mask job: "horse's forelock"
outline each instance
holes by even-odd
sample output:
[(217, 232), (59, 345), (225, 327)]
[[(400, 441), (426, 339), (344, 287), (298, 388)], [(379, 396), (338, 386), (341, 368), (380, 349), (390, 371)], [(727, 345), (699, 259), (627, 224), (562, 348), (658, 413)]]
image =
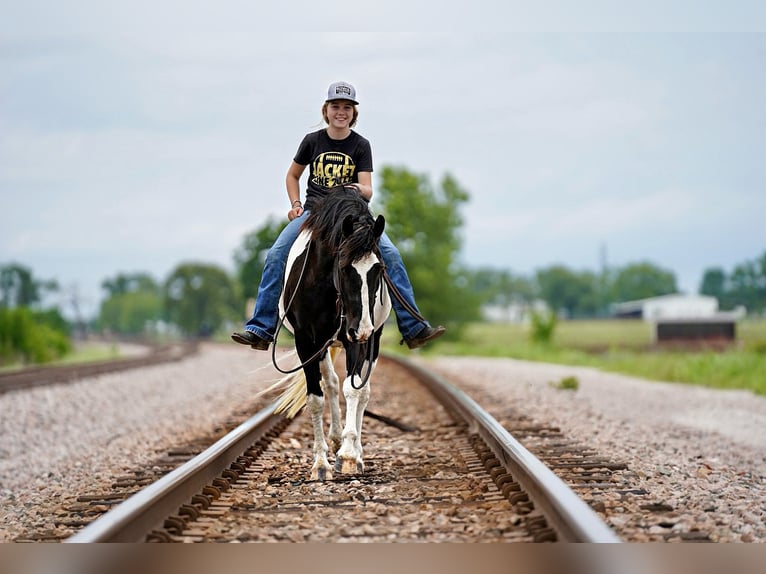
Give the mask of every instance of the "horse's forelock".
[(371, 217), (365, 219), (364, 223), (355, 225), (353, 233), (344, 239), (340, 244), (338, 253), (339, 257), (339, 265), (343, 267), (351, 264), (366, 254), (372, 252), (377, 252), (376, 236), (373, 229), (374, 221)]
[[(339, 253), (341, 266), (349, 264), (375, 248), (374, 219), (371, 214), (367, 202), (354, 190), (342, 187), (332, 189), (318, 207), (312, 211), (304, 226), (312, 230), (312, 239), (320, 241), (326, 244), (333, 250)], [(343, 221), (349, 214), (352, 218), (354, 231), (349, 237), (344, 238), (343, 229)]]

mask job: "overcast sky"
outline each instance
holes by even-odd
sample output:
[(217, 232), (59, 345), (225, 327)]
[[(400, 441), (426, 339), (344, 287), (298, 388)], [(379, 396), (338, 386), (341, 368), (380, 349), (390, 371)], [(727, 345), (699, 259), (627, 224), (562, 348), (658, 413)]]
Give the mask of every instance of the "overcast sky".
[[(288, 209), (283, 177), (303, 135), (319, 127), (319, 112), (329, 82), (346, 79), (357, 86), (361, 116), (356, 130), (371, 140), (376, 168), (392, 163), (429, 176), (434, 183), (450, 172), (472, 196), (465, 208), (463, 263), (496, 267), (527, 275), (555, 263), (577, 270), (599, 271), (603, 258), (612, 268), (646, 260), (675, 273), (682, 291), (696, 292), (704, 270), (718, 265), (727, 271), (766, 252), (766, 59), (765, 8), (754, 2), (720, 3), (727, 8), (699, 9), (706, 2), (644, 2), (641, 13), (610, 19), (616, 2), (559, 3), (523, 10), (513, 2), (439, 3), (448, 26), (436, 25), (428, 8), (395, 0), (373, 10), (351, 4), (294, 2), (292, 14), (254, 2), (0, 1), (0, 264), (16, 262), (30, 267), (39, 279), (57, 279), (67, 290), (76, 288), (87, 312), (94, 312), (101, 296), (100, 282), (121, 272), (147, 271), (161, 281), (182, 261), (212, 262), (233, 271), (233, 254), (245, 235)], [(317, 32), (313, 30), (371, 30), (378, 23), (390, 32)], [(577, 23), (566, 23), (578, 5)]]

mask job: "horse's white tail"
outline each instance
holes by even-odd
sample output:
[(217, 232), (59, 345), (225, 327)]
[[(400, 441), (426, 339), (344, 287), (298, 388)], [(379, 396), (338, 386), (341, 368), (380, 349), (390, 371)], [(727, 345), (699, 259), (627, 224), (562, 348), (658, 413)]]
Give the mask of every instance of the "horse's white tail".
[[(291, 419), (295, 417), (305, 405), (307, 397), (306, 392), (306, 381), (304, 371), (302, 369), (286, 376), (260, 394), (261, 395), (266, 394), (270, 392), (285, 389), (278, 398), (274, 411), (275, 414), (282, 414), (287, 418)], [(334, 363), (336, 357), (340, 351), (341, 347), (332, 345), (329, 350), (331, 361)]]

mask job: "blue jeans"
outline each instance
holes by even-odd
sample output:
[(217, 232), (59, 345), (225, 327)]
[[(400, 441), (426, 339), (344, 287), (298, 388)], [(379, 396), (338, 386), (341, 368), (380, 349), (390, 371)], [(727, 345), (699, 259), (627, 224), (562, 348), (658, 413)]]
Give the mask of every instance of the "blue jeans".
[[(279, 318), (278, 304), (283, 284), (286, 263), (290, 248), (299, 235), (301, 226), (309, 212), (305, 210), (302, 215), (292, 220), (284, 229), (268, 252), (257, 295), (255, 308), (252, 318), (246, 323), (245, 330), (250, 331), (262, 338), (273, 341)], [(409, 305), (417, 310), (413, 290), (399, 251), (384, 232), (379, 241), (382, 257), (392, 282)], [(392, 296), (392, 303), (399, 330), (405, 340), (414, 338), (427, 324), (418, 320), (409, 313), (396, 298)]]

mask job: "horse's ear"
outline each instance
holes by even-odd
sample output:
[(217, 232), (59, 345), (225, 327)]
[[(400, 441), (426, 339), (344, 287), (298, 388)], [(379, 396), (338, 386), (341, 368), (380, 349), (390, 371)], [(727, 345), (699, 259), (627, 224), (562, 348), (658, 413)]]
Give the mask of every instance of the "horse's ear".
[(379, 238), (382, 234), (384, 230), (385, 226), (385, 217), (381, 214), (376, 218), (373, 230), (375, 238)]
[(351, 215), (347, 215), (343, 221), (342, 228), (343, 234), (346, 238), (353, 234), (353, 220)]

